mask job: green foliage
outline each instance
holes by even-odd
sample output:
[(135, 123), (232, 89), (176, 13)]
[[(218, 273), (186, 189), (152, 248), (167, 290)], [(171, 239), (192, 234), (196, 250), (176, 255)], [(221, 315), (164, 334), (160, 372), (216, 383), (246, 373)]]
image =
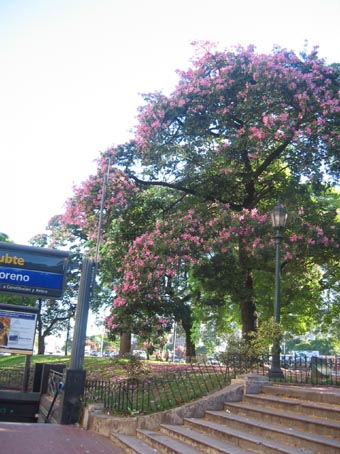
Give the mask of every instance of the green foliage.
[[(340, 235), (339, 195), (331, 186), (338, 182), (340, 168), (339, 67), (327, 65), (314, 51), (299, 55), (276, 47), (270, 55), (256, 54), (254, 47), (219, 50), (211, 44), (199, 47), (190, 69), (179, 72), (179, 83), (169, 97), (158, 92), (146, 95), (140, 111), (134, 140), (106, 151), (99, 159), (97, 173), (75, 191), (64, 216), (54, 223), (57, 236), (76, 238), (90, 253), (94, 253), (98, 224), (98, 203), (109, 158), (111, 165), (105, 202), (99, 273), (103, 284), (114, 287), (114, 299), (111, 316), (105, 324), (113, 337), (131, 331), (149, 339), (157, 328), (159, 319), (181, 322), (193, 339), (198, 340), (200, 322), (204, 323), (217, 335), (241, 325), (248, 346), (259, 321), (269, 320), (273, 312), (275, 253), (272, 229), (267, 215), (279, 197), (286, 202), (289, 216), (282, 249), (282, 323), (289, 330), (290, 313), (300, 317), (292, 327), (301, 333), (314, 328), (321, 318), (325, 329), (332, 321), (324, 306), (323, 295), (340, 277), (334, 262), (337, 258)], [(253, 344), (256, 350), (264, 349), (264, 335)], [(336, 311), (334, 303), (328, 312)], [(271, 329), (271, 335), (279, 335)]]
[(228, 358), (234, 355), (240, 355), (246, 358), (254, 358), (268, 355), (270, 347), (272, 346), (275, 340), (280, 344), (282, 337), (282, 330), (279, 325), (275, 322), (273, 318), (270, 319), (261, 323), (257, 331), (248, 334), (247, 338), (243, 337), (244, 338), (239, 337), (234, 334), (227, 337), (227, 347), (224, 355)]
[(301, 351), (318, 351), (320, 355), (340, 355), (340, 343), (338, 337), (328, 337), (326, 338), (317, 338), (313, 340), (303, 340), (299, 338), (290, 339), (286, 340), (285, 345), (287, 353)]
[(261, 322), (257, 331), (249, 334), (250, 353), (254, 355), (259, 356), (268, 354), (269, 349), (272, 345), (276, 343), (280, 345), (283, 336), (282, 329), (275, 321), (272, 317), (269, 320)]
[(196, 353), (199, 355), (205, 355), (209, 353), (209, 352), (206, 346), (204, 345), (200, 346), (196, 348)]
[(0, 241), (5, 242), (11, 242), (11, 241), (8, 235), (4, 233), (0, 232)]

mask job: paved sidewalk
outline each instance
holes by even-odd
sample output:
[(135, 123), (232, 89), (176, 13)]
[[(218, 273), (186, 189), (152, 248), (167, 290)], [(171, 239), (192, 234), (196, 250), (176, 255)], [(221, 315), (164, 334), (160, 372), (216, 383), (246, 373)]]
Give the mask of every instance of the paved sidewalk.
[(64, 425), (29, 423), (12, 423), (0, 422), (0, 452), (11, 454), (113, 454), (124, 454), (124, 451), (104, 436), (87, 431), (75, 426)]

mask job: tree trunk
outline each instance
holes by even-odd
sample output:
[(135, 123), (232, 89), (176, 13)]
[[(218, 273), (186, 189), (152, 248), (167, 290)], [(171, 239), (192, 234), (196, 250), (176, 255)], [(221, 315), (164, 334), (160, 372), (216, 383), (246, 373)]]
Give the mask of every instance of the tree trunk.
[(38, 354), (40, 355), (44, 355), (45, 353), (45, 337), (43, 335), (39, 335), (38, 340)]
[(126, 355), (124, 354), (130, 353), (131, 349), (131, 333), (125, 333), (122, 333), (120, 337), (120, 342), (119, 357), (123, 357)]
[(191, 339), (191, 332), (192, 324), (190, 323), (186, 323), (182, 321), (182, 325), (185, 332), (186, 344), (186, 357), (190, 362), (190, 359), (196, 357), (195, 346)]
[(240, 285), (239, 294), (242, 328), (242, 335), (246, 340), (251, 332), (257, 331), (258, 325), (258, 314), (256, 308), (256, 304), (254, 290), (252, 270), (249, 266), (249, 258), (243, 244), (239, 242), (239, 264), (241, 271), (241, 276), (243, 276), (243, 283)]
[(240, 307), (241, 311), (242, 331), (243, 337), (247, 338), (250, 332), (256, 331), (258, 327), (258, 314), (256, 308), (253, 285), (253, 279), (251, 271), (247, 269), (244, 285), (244, 291), (241, 292), (242, 294)]

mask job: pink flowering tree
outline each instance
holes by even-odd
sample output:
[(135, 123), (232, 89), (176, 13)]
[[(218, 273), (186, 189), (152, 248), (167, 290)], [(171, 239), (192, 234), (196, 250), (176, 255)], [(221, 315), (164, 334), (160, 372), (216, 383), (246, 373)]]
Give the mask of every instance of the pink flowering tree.
[[(327, 65), (318, 55), (317, 49), (299, 56), (289, 50), (275, 49), (270, 55), (258, 54), (252, 47), (221, 51), (209, 44), (198, 46), (197, 55), (188, 71), (178, 71), (180, 80), (174, 92), (168, 96), (161, 93), (148, 94), (145, 98), (146, 103), (140, 110), (135, 140), (118, 151), (114, 162), (125, 167), (126, 174), (140, 187), (158, 186), (168, 189), (185, 206), (198, 206), (202, 217), (215, 213), (218, 219), (224, 210), (229, 210), (242, 222), (243, 211), (267, 214), (280, 196), (290, 212), (291, 243), (299, 247), (298, 255), (312, 250), (306, 246), (316, 244), (314, 239), (307, 239), (308, 229), (296, 230), (295, 220), (300, 207), (304, 207), (309, 224), (327, 223), (327, 229), (337, 221), (334, 209), (325, 214), (320, 208), (318, 220), (312, 198), (339, 179), (340, 104), (339, 97), (339, 67)], [(254, 290), (254, 267), (253, 250), (264, 246), (264, 224), (257, 223), (258, 236), (252, 239), (244, 226), (244, 234), (237, 245), (237, 263), (239, 299), (243, 329), (245, 333), (257, 328), (256, 296)], [(334, 230), (322, 240), (327, 249)], [(265, 256), (264, 269), (268, 264), (269, 256)], [(286, 260), (294, 256), (287, 250)], [(325, 231), (322, 225), (319, 231)], [(134, 264), (125, 264), (128, 268)]]
[[(330, 265), (338, 253), (339, 224), (336, 209), (337, 195), (331, 187), (339, 181), (340, 132), (339, 65), (328, 65), (318, 57), (317, 49), (299, 56), (289, 50), (276, 49), (269, 55), (259, 54), (251, 47), (220, 50), (209, 44), (197, 46), (197, 54), (188, 70), (179, 72), (179, 82), (174, 92), (167, 96), (161, 93), (148, 94), (140, 110), (134, 140), (104, 153), (99, 160), (98, 173), (79, 188), (75, 188), (74, 196), (68, 203), (63, 222), (74, 234), (85, 238), (87, 246), (92, 251), (97, 237), (98, 215), (105, 164), (110, 157), (112, 167), (108, 186), (102, 235), (100, 264), (103, 280), (114, 285), (113, 311), (106, 323), (112, 333), (143, 332), (143, 323), (153, 330), (160, 318), (181, 321), (189, 338), (195, 317), (195, 309), (201, 305), (211, 308), (238, 308), (243, 334), (256, 330), (259, 316), (267, 318), (272, 311), (274, 264), (273, 234), (268, 214), (280, 197), (288, 209), (289, 217), (283, 245), (283, 287), (297, 290), (286, 299), (283, 293), (283, 307), (300, 307), (303, 298), (313, 298), (313, 307), (321, 307), (322, 284), (308, 290)], [(300, 288), (303, 281), (308, 283), (301, 293)]]
[[(98, 234), (98, 224), (100, 207), (102, 196), (104, 175), (108, 175), (100, 236), (99, 262), (95, 297), (91, 300), (93, 309), (100, 305), (106, 304), (108, 292), (112, 293), (112, 286), (121, 280), (123, 261), (133, 240), (143, 234), (144, 231), (154, 225), (155, 212), (157, 216), (160, 209), (160, 200), (167, 198), (162, 188), (150, 188), (146, 191), (142, 190), (123, 172), (115, 166), (111, 166), (108, 173), (108, 159), (101, 157), (98, 161), (98, 167), (96, 175), (92, 175), (78, 187), (74, 187), (74, 195), (66, 203), (66, 210), (63, 215), (54, 217), (50, 220), (49, 227), (53, 234), (54, 246), (68, 244), (75, 251), (81, 251), (95, 259)], [(131, 306), (131, 311), (126, 308), (120, 312), (115, 310), (115, 320), (110, 318), (109, 334), (114, 338), (120, 335), (121, 341), (121, 351), (122, 355), (130, 350), (131, 342), (131, 332), (137, 334), (148, 342), (156, 332), (154, 339), (155, 344), (162, 342), (163, 337), (171, 328), (170, 318), (165, 319), (154, 308), (151, 314)], [(111, 158), (115, 157), (113, 152)]]
[[(273, 290), (271, 281), (270, 297), (266, 304), (260, 304), (266, 293), (266, 274), (273, 278), (274, 264), (274, 243), (267, 213), (261, 216), (256, 209), (244, 211), (240, 214), (222, 207), (217, 217), (205, 221), (200, 214), (191, 209), (186, 214), (176, 213), (177, 219), (157, 226), (153, 231), (138, 238), (134, 241), (125, 258), (124, 277), (115, 287), (116, 298), (114, 304), (118, 311), (134, 310), (141, 305), (144, 309), (148, 307), (151, 313), (167, 309), (179, 320), (183, 321), (183, 311), (185, 307), (192, 323), (193, 316), (189, 308), (193, 309), (193, 303), (199, 304), (204, 302), (211, 312), (212, 306), (220, 307), (226, 295), (230, 296), (228, 310), (236, 303), (241, 309), (241, 321), (245, 333), (254, 330), (254, 318), (242, 318), (243, 314), (248, 314), (251, 300), (253, 315), (257, 313), (258, 305), (267, 318), (270, 314)], [(283, 268), (289, 281), (290, 288), (296, 280), (295, 296), (291, 295), (287, 311), (292, 310), (292, 303), (304, 297), (297, 293), (302, 282), (293, 276), (299, 269), (299, 275), (303, 274), (304, 279), (315, 277), (307, 263), (312, 262), (314, 268), (337, 254), (339, 245), (334, 238), (336, 226), (330, 225), (327, 232), (317, 226), (313, 226), (301, 215), (292, 220), (293, 229), (300, 234), (289, 234), (290, 228), (283, 248)], [(313, 294), (308, 284), (309, 294), (304, 289), (304, 296), (309, 298), (309, 312), (312, 299), (317, 306), (322, 301)], [(187, 322), (187, 341), (188, 346), (192, 325)], [(254, 286), (253, 276), (260, 274), (261, 283), (256, 281), (257, 290)], [(322, 289), (318, 286), (314, 291), (319, 296)], [(244, 310), (243, 304), (248, 305)], [(322, 278), (318, 274), (318, 281)]]

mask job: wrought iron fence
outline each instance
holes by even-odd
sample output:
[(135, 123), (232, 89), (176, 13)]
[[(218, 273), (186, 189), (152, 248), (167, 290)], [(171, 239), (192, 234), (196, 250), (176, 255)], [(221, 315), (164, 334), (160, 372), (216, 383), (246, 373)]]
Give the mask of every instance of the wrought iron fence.
[[(0, 367), (0, 389), (21, 390), (24, 382), (25, 372), (25, 367)], [(29, 377), (30, 377), (29, 388), (30, 390), (32, 387), (32, 377), (34, 369), (33, 366), (30, 370)]]
[(86, 380), (84, 402), (102, 402), (106, 410), (114, 413), (129, 414), (147, 414), (172, 408), (194, 400), (229, 384), (232, 377), (225, 365), (212, 365), (205, 363), (192, 362), (188, 364), (178, 364), (161, 367), (159, 371), (154, 370), (152, 374), (147, 376), (114, 381), (96, 381)]
[[(271, 358), (267, 356), (249, 358), (242, 355), (223, 355), (220, 361), (214, 361), (214, 365), (207, 361), (197, 362), (197, 359), (186, 364), (174, 364), (154, 370), (153, 375), (125, 380), (98, 381), (92, 380), (86, 380), (84, 399), (85, 404), (91, 402), (100, 402), (104, 404), (105, 411), (121, 414), (147, 414), (172, 408), (194, 400), (228, 385), (232, 379), (241, 374), (253, 373), (261, 375), (267, 375), (271, 366)], [(340, 358), (320, 357), (298, 357), (281, 356), (281, 364), (283, 378), (277, 381), (300, 384), (327, 385), (340, 386)]]
[(291, 383), (302, 383), (314, 385), (325, 385), (340, 386), (340, 357), (334, 356), (315, 356), (309, 357), (305, 355), (297, 357), (288, 355), (286, 356), (281, 356), (281, 367), (284, 377), (283, 381)]
[[(151, 373), (142, 374), (128, 379), (94, 380), (86, 380), (85, 390), (83, 399), (85, 404), (96, 402), (103, 403), (106, 411), (123, 414), (146, 414), (175, 407), (194, 400), (228, 385), (232, 379), (241, 374), (253, 373), (261, 375), (267, 375), (271, 366), (271, 360), (270, 356), (256, 357), (247, 357), (243, 355), (224, 355), (216, 359), (194, 359), (186, 363), (152, 364)], [(287, 356), (281, 356), (281, 368), (284, 376), (277, 381), (299, 384), (324, 385), (340, 386), (340, 357), (332, 356), (320, 356), (310, 358), (306, 356)], [(0, 367), (0, 389), (21, 389), (25, 372), (24, 368), (18, 368)], [(59, 400), (63, 381), (63, 373), (51, 370), (49, 375), (48, 394)]]
[[(0, 389), (17, 390), (21, 390), (23, 386), (25, 377), (26, 371), (25, 367), (0, 367)], [(53, 383), (60, 381), (58, 377), (59, 372), (55, 371), (50, 371), (48, 383), (48, 393), (54, 394), (54, 387)], [(33, 388), (33, 383), (35, 378), (36, 370), (35, 366), (31, 366), (29, 370), (29, 376), (28, 391), (31, 391)]]
[[(329, 385), (340, 386), (340, 356), (309, 356), (308, 355), (280, 355), (280, 364), (283, 375), (283, 378), (274, 380), (284, 382), (301, 384), (322, 385)], [(230, 355), (222, 354), (221, 359), (228, 368), (236, 375), (244, 373), (254, 372), (258, 374), (267, 375), (271, 367), (271, 356), (267, 355), (255, 358), (242, 355)]]

